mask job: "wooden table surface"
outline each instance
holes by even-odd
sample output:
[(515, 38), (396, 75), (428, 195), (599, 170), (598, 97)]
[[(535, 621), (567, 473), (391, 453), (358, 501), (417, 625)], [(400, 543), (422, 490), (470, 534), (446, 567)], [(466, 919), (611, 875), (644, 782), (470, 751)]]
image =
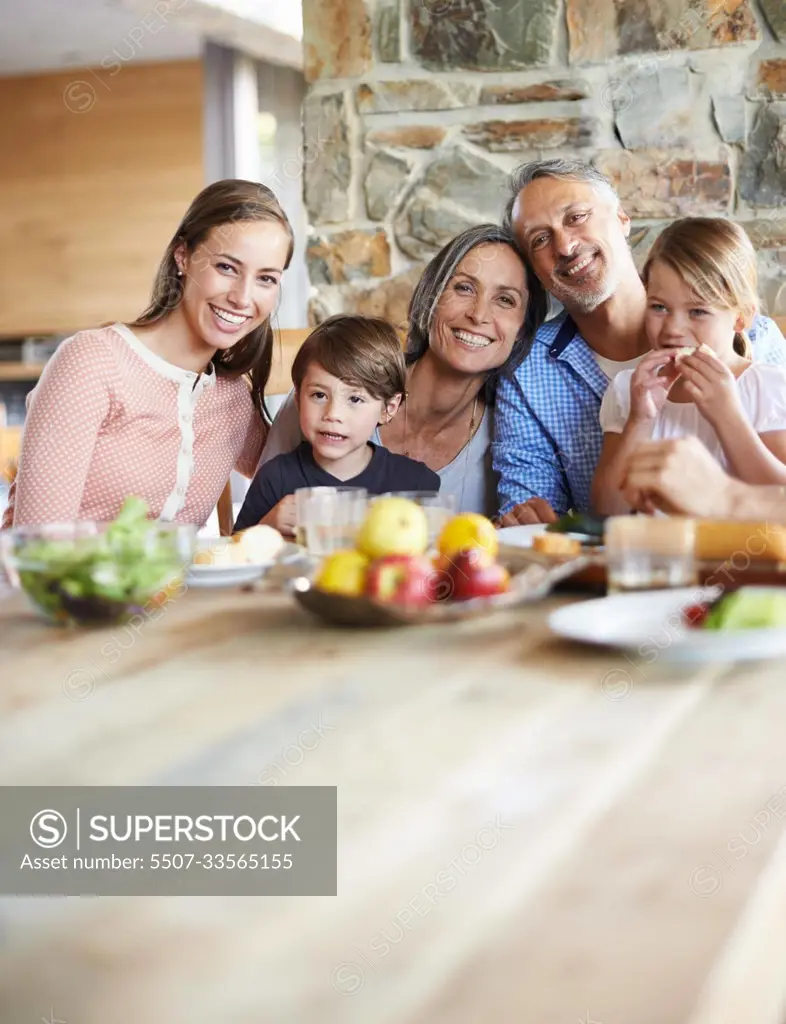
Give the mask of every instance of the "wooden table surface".
[(781, 835), (786, 806), (786, 689), (782, 663), (678, 669), (659, 662), (637, 667), (617, 653), (575, 647), (550, 636), (544, 619), (563, 597), (474, 624), (372, 632), (344, 631), (318, 625), (281, 593), (228, 591), (189, 592), (137, 631), (65, 632), (38, 622), (17, 596), (0, 601), (0, 784), (338, 785), (339, 803), (339, 896), (330, 898), (10, 899), (0, 900), (0, 1020), (5, 1024), (143, 1024), (531, 1024), (782, 1024), (786, 989), (786, 847)]

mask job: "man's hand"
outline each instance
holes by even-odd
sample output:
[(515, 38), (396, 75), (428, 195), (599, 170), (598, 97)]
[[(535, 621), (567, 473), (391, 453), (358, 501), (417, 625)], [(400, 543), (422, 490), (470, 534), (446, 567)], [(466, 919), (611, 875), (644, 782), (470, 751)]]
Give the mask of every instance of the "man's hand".
[(285, 536), (294, 536), (296, 527), (296, 500), (294, 494), (285, 497), (260, 521), (260, 525), (272, 526)]
[(500, 518), (497, 522), (499, 528), (521, 525), (529, 525), (556, 522), (558, 517), (552, 507), (544, 498), (533, 498), (516, 506)]
[(678, 440), (645, 443), (636, 448), (629, 459), (623, 479), (623, 493), (632, 506), (641, 511), (650, 512), (656, 509), (669, 513), (684, 514), (700, 517), (722, 518), (731, 516), (737, 482), (728, 476), (703, 443), (692, 437)]

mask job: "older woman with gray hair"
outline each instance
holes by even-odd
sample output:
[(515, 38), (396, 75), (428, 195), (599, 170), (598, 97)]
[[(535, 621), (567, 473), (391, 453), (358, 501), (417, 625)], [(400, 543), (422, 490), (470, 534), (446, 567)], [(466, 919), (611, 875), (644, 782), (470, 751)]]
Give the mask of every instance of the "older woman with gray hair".
[[(471, 511), (493, 516), (497, 511), (497, 478), (492, 467), (490, 449), (497, 384), (523, 361), (547, 312), (547, 295), (536, 277), (528, 271), (508, 230), (486, 223), (466, 230), (444, 246), (426, 267), (411, 298), (405, 359), (407, 366), (407, 393), (401, 409), (391, 422), (378, 428), (372, 440), (394, 452), (423, 462), (441, 477), (441, 493), (453, 493), (458, 511)], [(295, 394), (291, 393), (272, 425), (262, 457), (262, 464), (280, 453), (293, 450), (301, 440)]]

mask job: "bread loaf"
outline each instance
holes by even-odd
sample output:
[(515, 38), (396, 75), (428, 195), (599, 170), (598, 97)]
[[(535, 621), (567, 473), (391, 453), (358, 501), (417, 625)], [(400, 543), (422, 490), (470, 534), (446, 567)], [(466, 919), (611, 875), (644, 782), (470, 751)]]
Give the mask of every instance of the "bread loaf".
[(736, 560), (742, 565), (748, 559), (752, 561), (786, 562), (786, 526), (760, 522), (737, 522), (718, 520), (699, 520), (696, 525), (696, 557), (700, 560), (715, 561)]

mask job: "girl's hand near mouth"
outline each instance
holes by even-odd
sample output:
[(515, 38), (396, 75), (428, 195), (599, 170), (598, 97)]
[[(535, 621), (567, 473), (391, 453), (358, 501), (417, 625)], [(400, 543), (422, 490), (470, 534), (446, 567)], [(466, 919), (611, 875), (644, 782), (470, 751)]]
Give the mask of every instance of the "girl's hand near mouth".
[(695, 403), (703, 417), (717, 429), (718, 425), (746, 419), (740, 401), (735, 377), (730, 367), (724, 363), (710, 350), (697, 350), (680, 363), (680, 372), (684, 380), (685, 389)]
[(655, 420), (668, 398), (669, 392), (681, 373), (677, 365), (674, 352), (666, 349), (654, 349), (647, 353), (639, 363), (631, 379), (631, 394), (630, 417), (634, 422), (645, 422)]

